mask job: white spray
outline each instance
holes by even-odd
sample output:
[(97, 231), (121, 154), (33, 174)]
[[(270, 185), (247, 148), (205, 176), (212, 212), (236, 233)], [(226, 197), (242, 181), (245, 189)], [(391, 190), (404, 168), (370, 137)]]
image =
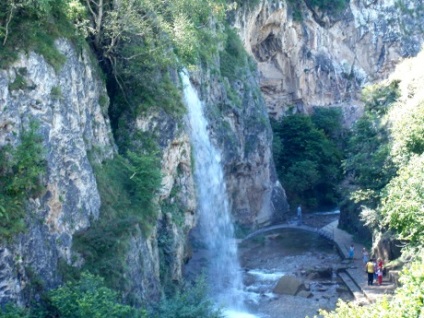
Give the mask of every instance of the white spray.
[(203, 113), (203, 105), (198, 96), (197, 92), (191, 84), (186, 73), (181, 71), (180, 75), (184, 86), (184, 99), (189, 112), (189, 119), (191, 130), (191, 139), (193, 150), (199, 214), (199, 229), (201, 234), (202, 244), (205, 248), (208, 261), (207, 275), (212, 297), (217, 305), (232, 309), (227, 312), (229, 317), (254, 317), (248, 314), (244, 314), (239, 311), (243, 306), (243, 288), (241, 270), (237, 256), (237, 247), (234, 235), (234, 229), (229, 208), (220, 154), (212, 144), (210, 140), (207, 128), (208, 124)]

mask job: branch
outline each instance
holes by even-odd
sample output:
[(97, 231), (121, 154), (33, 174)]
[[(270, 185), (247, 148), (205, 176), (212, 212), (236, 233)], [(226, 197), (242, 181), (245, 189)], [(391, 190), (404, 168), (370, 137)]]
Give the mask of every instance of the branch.
[(12, 2), (10, 12), (6, 23), (5, 26), (5, 37), (3, 41), (3, 47), (6, 43), (8, 38), (9, 32), (9, 25), (11, 21), (13, 16), (13, 12), (15, 7), (13, 3)]

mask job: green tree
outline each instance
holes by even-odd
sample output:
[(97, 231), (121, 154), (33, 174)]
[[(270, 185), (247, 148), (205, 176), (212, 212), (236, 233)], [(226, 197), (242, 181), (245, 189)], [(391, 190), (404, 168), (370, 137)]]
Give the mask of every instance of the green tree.
[(317, 128), (310, 117), (305, 115), (295, 115), (285, 117), (279, 122), (273, 122), (274, 138), (274, 155), (277, 171), (290, 200), (293, 202), (302, 202), (307, 206), (314, 208), (318, 206), (330, 206), (335, 204), (336, 200), (336, 186), (340, 179), (341, 173), (340, 167), (341, 153), (334, 141), (330, 140), (323, 131)]
[(412, 157), (408, 164), (400, 169), (397, 176), (392, 179), (383, 192), (382, 206), (380, 210), (384, 218), (384, 222), (392, 228), (396, 230), (400, 239), (409, 241), (410, 244), (415, 245), (422, 246), (424, 239), (424, 155)]

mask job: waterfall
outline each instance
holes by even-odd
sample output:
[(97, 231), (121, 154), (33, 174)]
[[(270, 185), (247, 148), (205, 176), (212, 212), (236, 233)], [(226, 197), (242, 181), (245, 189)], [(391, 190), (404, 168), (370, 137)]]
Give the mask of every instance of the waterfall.
[(193, 149), (195, 182), (196, 180), (199, 217), (198, 229), (200, 233), (199, 237), (203, 250), (203, 256), (207, 261), (206, 275), (212, 298), (218, 305), (229, 309), (226, 317), (255, 317), (242, 312), (244, 297), (241, 270), (237, 256), (237, 246), (234, 235), (234, 229), (229, 207), (220, 153), (213, 145), (210, 140), (207, 128), (208, 124), (202, 109), (203, 105), (198, 96), (197, 92), (191, 84), (188, 75), (184, 72), (180, 73), (184, 87), (184, 100), (188, 109), (189, 121), (191, 132), (191, 141)]

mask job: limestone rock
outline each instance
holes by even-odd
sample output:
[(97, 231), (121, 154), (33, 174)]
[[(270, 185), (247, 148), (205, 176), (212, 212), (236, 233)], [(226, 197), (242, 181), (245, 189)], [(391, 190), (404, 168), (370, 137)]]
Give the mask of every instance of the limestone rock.
[[(41, 136), (47, 164), (47, 174), (44, 181), (48, 190), (39, 197), (31, 199), (28, 205), (27, 230), (9, 243), (2, 243), (0, 261), (4, 266), (1, 271), (1, 279), (0, 302), (12, 301), (23, 304), (27, 301), (24, 294), (24, 288), (32, 277), (41, 278), (47, 289), (57, 287), (60, 282), (58, 267), (59, 260), (71, 263), (72, 234), (88, 227), (98, 216), (101, 203), (94, 174), (88, 156), (89, 151), (94, 162), (99, 162), (114, 155), (115, 149), (107, 112), (108, 97), (104, 84), (92, 66), (90, 56), (84, 51), (78, 54), (69, 41), (59, 39), (56, 43), (57, 48), (67, 59), (57, 72), (43, 57), (33, 52), (22, 54), (8, 69), (0, 70), (0, 139), (0, 146), (18, 144), (22, 131), (28, 129), (30, 122), (35, 120), (39, 125), (38, 132)], [(19, 75), (25, 84), (14, 89), (10, 84), (14, 82)]]
[(255, 7), (238, 11), (236, 15), (235, 25), (239, 32), (247, 50), (258, 62), (261, 89), (270, 115), (278, 118), (286, 113), (299, 112), (310, 112), (314, 106), (342, 105), (346, 121), (349, 125), (361, 112), (362, 106), (357, 94), (364, 84), (388, 77), (400, 59), (416, 55), (421, 49), (424, 37), (421, 28), (424, 21), (424, 7), (421, 0), (408, 1), (403, 9), (391, 0), (381, 1), (350, 1), (347, 9), (339, 14), (330, 16), (311, 7), (306, 6), (303, 2), (299, 3), (303, 18), (301, 22), (293, 20), (292, 9), (287, 1), (264, 1)]

